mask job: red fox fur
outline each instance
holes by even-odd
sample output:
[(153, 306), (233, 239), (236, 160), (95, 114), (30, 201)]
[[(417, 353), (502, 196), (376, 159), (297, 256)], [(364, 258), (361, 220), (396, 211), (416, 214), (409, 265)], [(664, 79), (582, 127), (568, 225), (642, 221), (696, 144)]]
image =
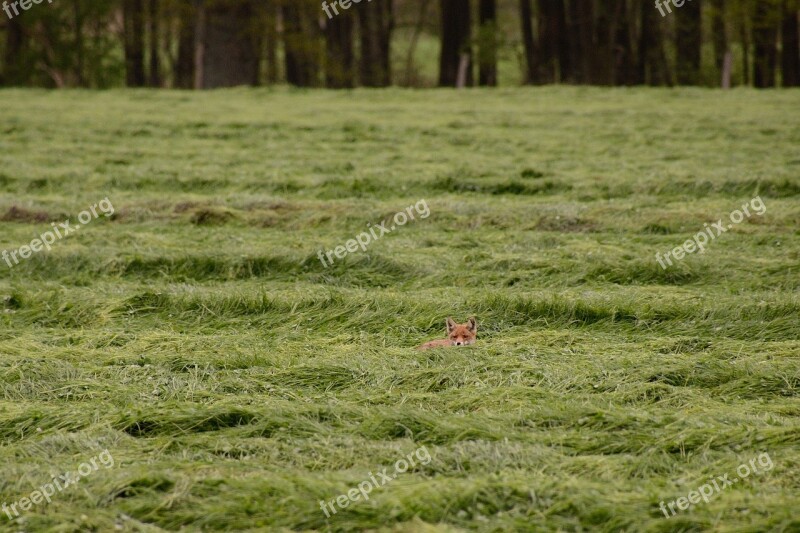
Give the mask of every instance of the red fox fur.
[(469, 318), (465, 324), (458, 324), (454, 322), (452, 318), (448, 317), (446, 321), (447, 332), (448, 338), (444, 339), (439, 339), (427, 342), (416, 348), (419, 350), (425, 350), (437, 347), (458, 346), (466, 346), (474, 343), (476, 339), (477, 327), (476, 321), (474, 317)]

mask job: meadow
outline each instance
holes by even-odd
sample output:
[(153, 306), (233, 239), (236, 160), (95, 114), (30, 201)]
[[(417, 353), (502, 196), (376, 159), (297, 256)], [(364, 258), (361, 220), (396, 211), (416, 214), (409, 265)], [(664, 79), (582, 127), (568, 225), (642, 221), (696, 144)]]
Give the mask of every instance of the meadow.
[[(800, 91), (620, 89), (550, 87), (524, 89), (303, 91), (282, 88), (199, 92), (0, 90), (0, 251), (16, 249), (106, 197), (115, 211), (10, 268), (0, 261), (0, 503), (10, 504), (107, 449), (115, 461), (13, 519), (0, 512), (0, 531), (657, 531), (800, 531)], [(415, 220), (326, 268), (317, 256), (424, 198), (431, 216)], [(747, 218), (697, 252), (665, 269), (654, 259), (758, 196), (767, 210)], [(432, 458), (328, 518), (319, 507), (423, 446)], [(667, 519), (659, 504), (675, 500), (767, 452), (774, 465)], [(444, 335), (445, 317), (478, 320), (477, 345), (417, 352), (415, 345)]]

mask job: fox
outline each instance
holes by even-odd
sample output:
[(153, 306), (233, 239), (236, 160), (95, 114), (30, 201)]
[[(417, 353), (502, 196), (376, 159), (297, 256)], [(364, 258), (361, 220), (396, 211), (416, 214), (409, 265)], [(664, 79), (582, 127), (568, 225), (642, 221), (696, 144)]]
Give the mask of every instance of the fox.
[(464, 324), (458, 324), (449, 316), (446, 320), (446, 329), (448, 338), (444, 339), (439, 339), (427, 342), (418, 347), (417, 350), (425, 350), (438, 347), (461, 346), (472, 345), (476, 341), (477, 327), (476, 319), (472, 317)]

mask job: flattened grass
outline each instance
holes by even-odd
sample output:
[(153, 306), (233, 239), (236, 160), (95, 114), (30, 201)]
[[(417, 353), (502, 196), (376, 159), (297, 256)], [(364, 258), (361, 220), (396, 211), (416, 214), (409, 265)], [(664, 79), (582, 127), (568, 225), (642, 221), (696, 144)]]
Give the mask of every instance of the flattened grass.
[[(10, 270), (0, 262), (0, 500), (10, 504), (108, 447), (116, 461), (12, 522), (0, 513), (0, 530), (314, 530), (456, 531), (460, 530), (793, 531), (800, 527), (795, 511), (800, 480), (799, 386), (800, 133), (798, 92), (560, 88), (486, 91), (348, 91), (235, 90), (200, 93), (133, 91), (4, 91), (0, 146), (0, 249), (15, 249), (108, 195), (116, 211)], [(758, 194), (768, 209), (763, 216), (752, 216), (666, 271), (654, 259)], [(664, 519), (658, 503), (674, 500), (767, 451), (775, 466), (676, 516)], [(423, 198), (432, 212), (326, 268), (316, 256)], [(327, 519), (319, 507), (424, 444), (433, 458)], [(479, 344), (466, 349), (419, 352), (412, 348), (441, 334), (445, 316), (478, 316)]]

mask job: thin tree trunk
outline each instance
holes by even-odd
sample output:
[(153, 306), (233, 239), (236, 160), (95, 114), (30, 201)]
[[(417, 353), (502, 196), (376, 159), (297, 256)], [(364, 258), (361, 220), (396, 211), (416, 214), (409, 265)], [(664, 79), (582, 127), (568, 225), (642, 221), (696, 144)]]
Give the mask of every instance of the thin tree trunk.
[(547, 84), (556, 82), (558, 74), (558, 51), (559, 35), (557, 5), (553, 0), (539, 0), (537, 4), (538, 34), (539, 68), (538, 78), (541, 83)]
[(75, 40), (75, 52), (76, 56), (75, 77), (77, 85), (82, 87), (86, 85), (84, 73), (85, 68), (84, 61), (84, 54), (83, 15), (79, 0), (73, 0), (73, 5)]
[(664, 36), (661, 30), (660, 17), (656, 11), (646, 4), (640, 6), (639, 51), (637, 74), (637, 82), (653, 86), (671, 85), (671, 79), (667, 64), (664, 46)]
[(484, 86), (497, 86), (497, 31), (496, 8), (496, 0), (480, 0), (479, 7), (479, 85)]
[(22, 85), (24, 77), (24, 52), (26, 41), (26, 34), (18, 18), (11, 18), (7, 24), (6, 43), (3, 63), (5, 67), (3, 73), (3, 85)]
[(692, 0), (691, 2), (687, 2), (680, 8), (674, 11), (677, 25), (676, 40), (677, 60), (676, 65), (678, 85), (700, 85), (700, 65), (702, 42), (701, 11), (701, 0)]
[(781, 55), (782, 83), (783, 87), (795, 87), (800, 86), (800, 32), (798, 26), (798, 7), (797, 0), (783, 0), (782, 15), (781, 47), (782, 51)]
[(267, 0), (265, 7), (265, 17), (266, 29), (265, 33), (266, 49), (266, 76), (267, 84), (272, 85), (278, 83), (279, 76), (278, 43), (279, 45), (278, 26), (278, 11), (277, 7), (271, 0)]
[(320, 46), (318, 25), (317, 21), (319, 15), (313, 6), (305, 2), (297, 0), (288, 0), (282, 7), (284, 32), (285, 60), (287, 81), (293, 85), (303, 87), (313, 87), (319, 85), (320, 71)]
[(723, 59), (723, 63), (721, 75), (721, 87), (724, 89), (730, 89), (731, 85), (731, 79), (733, 60), (732, 54), (730, 51), (726, 51)]
[(743, 54), (742, 58), (743, 64), (743, 71), (744, 85), (750, 85), (750, 39), (747, 25), (748, 15), (744, 10), (748, 4), (744, 4), (742, 13), (741, 11), (740, 26), (741, 38)]
[(568, 47), (570, 58), (569, 62), (571, 69), (569, 72), (562, 72), (562, 78), (566, 79), (568, 83), (582, 83), (581, 69), (582, 53), (580, 34), (580, 19), (578, 2), (566, 2), (566, 29), (565, 36), (568, 40)]
[(302, 43), (302, 34), (301, 13), (298, 5), (284, 4), (282, 8), (284, 54), (286, 77), (287, 83), (297, 86), (305, 86), (310, 83), (305, 74), (305, 69), (302, 63), (303, 58)]
[(144, 8), (142, 0), (124, 0), (123, 7), (125, 26), (124, 34), (125, 42), (126, 76), (126, 84), (130, 87), (141, 87), (145, 85), (144, 53), (143, 33), (144, 35)]
[(712, 38), (714, 53), (715, 66), (720, 74), (722, 72), (725, 55), (728, 50), (728, 43), (725, 20), (725, 4), (724, 0), (711, 0)]
[(636, 75), (635, 64), (631, 39), (631, 22), (629, 16), (628, 6), (626, 0), (618, 0), (616, 7), (614, 24), (615, 30), (614, 52), (613, 56), (614, 64), (614, 83), (617, 85), (631, 85), (635, 84)]
[(326, 38), (326, 86), (330, 88), (353, 88), (355, 79), (354, 64), (354, 49), (353, 45), (354, 31), (354, 23), (353, 14), (346, 12), (327, 20), (325, 32)]
[(392, 30), (394, 25), (393, 16), (393, 6), (391, 0), (382, 0), (378, 2), (360, 6), (358, 11), (361, 51), (360, 70), (362, 84), (369, 87), (379, 87), (391, 85), (390, 47)]
[(458, 72), (456, 82), (456, 88), (461, 89), (467, 86), (467, 75), (468, 69), (470, 65), (470, 58), (468, 54), (462, 53), (459, 64)]
[(439, 86), (456, 86), (462, 54), (466, 54), (468, 58), (467, 73), (465, 82), (467, 86), (473, 86), (472, 69), (470, 10), (470, 0), (441, 0), (441, 17), (442, 41), (440, 63)]
[(574, 23), (576, 30), (576, 41), (579, 51), (575, 65), (577, 82), (585, 84), (590, 83), (592, 79), (592, 59), (594, 52), (594, 10), (592, 1), (585, 1), (575, 0), (573, 3)]
[(380, 29), (381, 31), (379, 40), (381, 48), (381, 55), (383, 71), (383, 82), (384, 86), (389, 86), (392, 82), (391, 55), (391, 46), (392, 34), (395, 28), (394, 7), (394, 0), (385, 0), (381, 3), (380, 18), (381, 24)]
[(56, 88), (66, 88), (68, 73), (60, 66), (58, 48), (54, 43), (56, 39), (58, 31), (44, 20), (38, 22), (36, 25), (37, 30), (35, 34), (37, 41), (41, 43), (43, 54), (40, 69), (47, 73), (50, 78), (53, 82)]
[(614, 32), (614, 14), (609, 12), (619, 0), (614, 0), (613, 3), (605, 4), (603, 8), (598, 10), (594, 27), (594, 38), (592, 58), (593, 69), (591, 83), (599, 85), (613, 85), (614, 63), (613, 54)]
[(565, 2), (560, 0), (555, 6), (556, 27), (557, 33), (556, 43), (558, 68), (557, 81), (561, 83), (572, 81), (573, 66), (572, 65), (572, 58), (570, 46), (571, 45), (568, 27)]
[(539, 35), (538, 44), (540, 71), (539, 75), (541, 83), (557, 83), (565, 80), (571, 70), (569, 48), (569, 38), (567, 28), (565, 7), (563, 1), (539, 0), (538, 5), (538, 21)]
[(205, 78), (205, 53), (206, 49), (205, 45), (206, 37), (206, 9), (203, 0), (193, 0), (195, 13), (194, 22), (194, 30), (193, 34), (194, 40), (194, 51), (193, 55), (194, 63), (194, 80), (193, 85), (196, 90), (200, 90), (205, 88), (204, 82)]
[(525, 54), (525, 65), (526, 67), (525, 84), (534, 84), (538, 79), (538, 72), (539, 68), (533, 32), (531, 0), (519, 0), (522, 37)]
[(150, 38), (149, 47), (149, 85), (152, 87), (161, 87), (159, 47), (159, 26), (158, 22), (160, 15), (158, 0), (149, 0), (149, 9), (148, 30)]
[(771, 3), (764, 1), (756, 2), (753, 23), (754, 59), (754, 86), (758, 88), (775, 87), (775, 72), (777, 64), (777, 52), (776, 48), (777, 36), (777, 21), (775, 16), (774, 7)]
[(193, 87), (194, 83), (194, 76), (195, 24), (194, 20), (197, 15), (196, 10), (193, 5), (185, 3), (178, 6), (179, 26), (177, 59), (175, 66), (175, 86), (184, 89), (189, 89)]
[(637, 84), (647, 84), (649, 80), (648, 73), (648, 68), (650, 64), (650, 57), (654, 48), (654, 35), (651, 26), (650, 20), (652, 15), (651, 10), (645, 5), (638, 5), (640, 19), (639, 38), (637, 62)]

